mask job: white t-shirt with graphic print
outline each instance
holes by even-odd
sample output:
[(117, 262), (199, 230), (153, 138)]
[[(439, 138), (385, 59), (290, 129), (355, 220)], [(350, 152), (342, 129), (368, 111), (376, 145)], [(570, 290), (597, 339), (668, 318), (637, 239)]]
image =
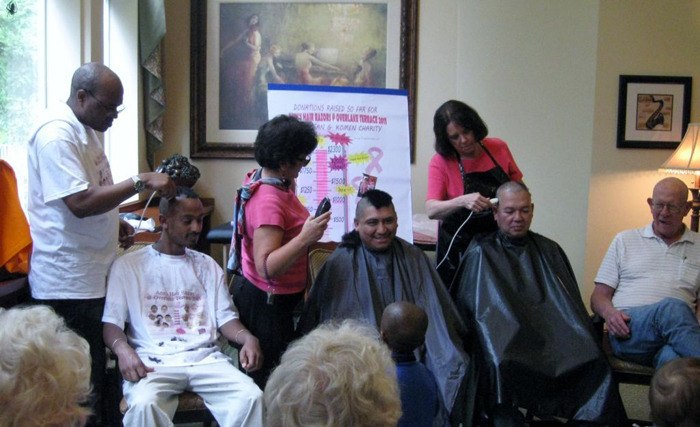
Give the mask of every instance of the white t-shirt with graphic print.
[(102, 320), (123, 328), (128, 323), (127, 334), (130, 345), (135, 348), (144, 363), (149, 366), (179, 366), (214, 362), (227, 357), (221, 353), (217, 344), (218, 328), (238, 316), (225, 283), (224, 274), (220, 266), (209, 256), (189, 249), (181, 256), (165, 255), (151, 246), (123, 256), (115, 261), (109, 274), (105, 310)]

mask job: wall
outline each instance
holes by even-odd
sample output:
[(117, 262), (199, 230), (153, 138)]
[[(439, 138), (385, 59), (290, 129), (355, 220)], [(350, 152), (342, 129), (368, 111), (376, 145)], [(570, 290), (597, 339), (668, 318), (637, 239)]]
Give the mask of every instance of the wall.
[[(608, 2), (567, 0), (557, 2), (542, 0), (510, 1), (423, 0), (419, 8), (419, 46), (417, 106), (417, 163), (411, 167), (414, 212), (424, 212), (428, 162), (433, 153), (432, 117), (436, 108), (447, 99), (461, 99), (476, 108), (489, 126), (490, 135), (506, 139), (533, 193), (536, 207), (533, 229), (556, 240), (565, 249), (586, 295), (590, 292), (592, 277), (615, 231), (643, 224), (647, 219), (642, 207), (649, 187), (658, 177), (654, 170), (671, 153), (667, 150), (615, 150), (618, 74), (692, 75), (698, 68), (696, 50), (698, 32), (683, 30), (698, 22), (700, 3), (691, 0), (666, 2), (662, 9), (650, 0)], [(165, 70), (168, 107), (165, 117), (165, 148), (158, 154), (161, 159), (175, 152), (189, 154), (189, 0), (166, 1), (167, 26)], [(200, 160), (194, 162), (204, 173), (196, 188), (203, 195), (216, 198), (215, 225), (230, 218), (232, 196), (244, 173), (255, 166), (254, 161), (226, 160)]]
[[(447, 99), (456, 98), (471, 104), (480, 112), (490, 128), (490, 134), (504, 139), (508, 142), (535, 196), (536, 212), (534, 228), (560, 242), (570, 256), (580, 278), (583, 270), (585, 216), (571, 213), (586, 211), (591, 144), (595, 62), (597, 3), (593, 1), (541, 2), (434, 0), (421, 2), (419, 12), (419, 50), (417, 106), (417, 162), (412, 168), (413, 202), (415, 212), (423, 212), (427, 177), (427, 164), (433, 153), (432, 116), (436, 108)], [(166, 88), (168, 92), (168, 110), (165, 117), (166, 147), (161, 153), (162, 158), (176, 151), (189, 153), (188, 103), (189, 59), (189, 1), (179, 0), (166, 3), (168, 34), (166, 38)], [(202, 160), (194, 163), (205, 172), (197, 189), (206, 195), (217, 198), (217, 208), (213, 223), (225, 221), (231, 214), (231, 197), (244, 172), (254, 166), (253, 161)]]
[[(601, 2), (598, 48), (596, 86), (595, 130), (593, 142), (593, 161), (591, 165), (584, 291), (587, 301), (599, 265), (614, 235), (624, 229), (642, 226), (652, 220), (646, 200), (651, 194), (654, 183), (667, 175), (657, 172), (657, 168), (671, 155), (672, 150), (620, 149), (615, 148), (617, 119), (618, 77), (622, 74), (673, 76), (692, 76), (695, 84), (691, 105), (691, 123), (700, 120), (700, 91), (696, 88), (700, 79), (700, 32), (696, 31), (700, 24), (700, 2), (692, 0), (665, 2), (662, 8), (652, 0), (617, 2)], [(688, 182), (688, 177), (678, 176)]]
[(587, 211), (588, 180), (593, 130), (592, 112), (594, 99), (597, 1), (536, 1), (516, 2), (508, 0), (488, 1), (442, 1), (421, 2), (419, 40), (418, 141), (417, 163), (413, 170), (414, 210), (422, 209), (427, 185), (427, 164), (433, 153), (432, 115), (441, 103), (450, 98), (463, 100), (478, 111), (489, 127), (489, 134), (507, 141), (533, 195), (535, 214), (533, 229), (557, 241), (567, 251), (578, 278), (583, 274), (585, 215), (575, 213)]

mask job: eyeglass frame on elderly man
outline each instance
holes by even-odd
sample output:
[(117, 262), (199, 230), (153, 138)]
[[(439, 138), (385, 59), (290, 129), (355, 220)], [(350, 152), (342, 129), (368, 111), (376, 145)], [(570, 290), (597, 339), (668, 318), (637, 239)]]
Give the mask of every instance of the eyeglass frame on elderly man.
[(110, 107), (106, 105), (95, 96), (90, 90), (86, 89), (83, 90), (99, 103), (98, 104), (107, 112), (114, 112), (118, 114), (122, 113), (125, 109), (126, 107), (122, 104), (123, 105), (114, 106)]
[(664, 203), (655, 201), (652, 199), (649, 203), (652, 210), (659, 212), (663, 211), (664, 208), (667, 208), (670, 213), (674, 214), (678, 214), (682, 212), (687, 207), (687, 203), (679, 206), (671, 203)]

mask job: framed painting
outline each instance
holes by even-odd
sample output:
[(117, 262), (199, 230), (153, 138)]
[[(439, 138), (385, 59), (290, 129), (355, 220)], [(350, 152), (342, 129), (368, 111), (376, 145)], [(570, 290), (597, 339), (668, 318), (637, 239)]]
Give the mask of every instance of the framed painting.
[(254, 141), (257, 130), (267, 119), (267, 83), (399, 88), (408, 90), (412, 163), (415, 156), (414, 134), (417, 32), (417, 0), (371, 0), (362, 2), (350, 0), (321, 1), (313, 0), (202, 0), (191, 2), (191, 139), (190, 154), (192, 158), (252, 158)]
[(619, 81), (618, 129), (617, 134), (617, 148), (658, 148), (675, 149), (681, 141), (690, 120), (690, 107), (692, 84), (692, 77), (674, 77), (621, 75)]

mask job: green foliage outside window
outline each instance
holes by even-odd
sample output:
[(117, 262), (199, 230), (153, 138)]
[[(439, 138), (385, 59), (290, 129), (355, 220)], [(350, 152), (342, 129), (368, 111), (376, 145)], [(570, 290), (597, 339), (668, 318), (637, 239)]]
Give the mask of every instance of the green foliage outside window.
[(37, 0), (1, 1), (2, 9), (0, 9), (0, 145), (12, 144), (17, 145), (24, 144), (28, 136), (27, 132), (34, 120), (33, 114), (36, 110), (38, 101), (37, 97), (39, 32), (37, 22), (37, 9), (41, 2)]

